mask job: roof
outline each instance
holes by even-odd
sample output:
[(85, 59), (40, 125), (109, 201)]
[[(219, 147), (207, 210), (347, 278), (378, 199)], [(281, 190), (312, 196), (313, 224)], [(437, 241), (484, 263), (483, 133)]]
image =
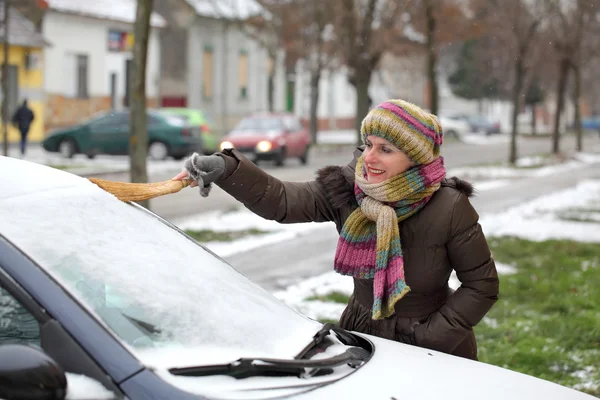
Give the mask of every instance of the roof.
[[(95, 0), (91, 1), (75, 0), (46, 0), (50, 9), (59, 12), (104, 19), (109, 20), (130, 23), (134, 23), (136, 15), (136, 0)], [(164, 18), (154, 11), (151, 16), (151, 25), (154, 27), (162, 27), (166, 26), (166, 22)]]
[(267, 12), (256, 0), (186, 0), (188, 4), (195, 8), (198, 15), (206, 17), (224, 19), (244, 19)]
[[(9, 10), (9, 26), (8, 41), (10, 45), (29, 47), (43, 47), (49, 44), (44, 38), (42, 34), (36, 31), (35, 25), (20, 12), (12, 7)], [(3, 1), (0, 0), (0, 21), (3, 21), (4, 17), (4, 10)], [(4, 28), (3, 24), (0, 24), (0, 40), (4, 41)]]

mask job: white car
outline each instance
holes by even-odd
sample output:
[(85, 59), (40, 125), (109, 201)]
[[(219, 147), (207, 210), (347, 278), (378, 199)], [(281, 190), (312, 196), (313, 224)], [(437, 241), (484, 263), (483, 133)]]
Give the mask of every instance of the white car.
[(459, 138), (466, 135), (470, 133), (471, 130), (469, 125), (466, 121), (454, 119), (443, 116), (437, 116), (443, 129), (444, 136), (448, 137)]
[(98, 386), (102, 395), (84, 390), (88, 398), (167, 399), (268, 399), (284, 397), (294, 399), (357, 399), (564, 400), (593, 399), (588, 395), (547, 381), (493, 366), (322, 324), (297, 313), (174, 226), (134, 203), (123, 203), (80, 176), (13, 158), (0, 157), (0, 399), (61, 398), (79, 382), (70, 377), (81, 375)]

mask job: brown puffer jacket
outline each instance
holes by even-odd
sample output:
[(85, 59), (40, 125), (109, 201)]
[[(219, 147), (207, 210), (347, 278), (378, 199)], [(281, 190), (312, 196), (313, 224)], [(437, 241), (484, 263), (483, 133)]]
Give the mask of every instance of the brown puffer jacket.
[[(467, 198), (474, 193), (471, 185), (456, 178), (446, 179), (425, 207), (399, 225), (404, 256), (406, 281), (411, 288), (410, 292), (397, 302), (395, 316), (381, 320), (371, 320), (371, 309), (373, 298), (372, 280), (354, 279), (354, 291), (339, 322), (343, 328), (477, 360), (477, 348), (473, 328), (490, 309), (497, 300), (499, 286), (496, 269), (485, 238), (478, 221), (478, 215)], [(283, 182), (267, 174), (235, 150), (225, 150), (221, 155), (225, 158), (227, 167), (224, 176), (216, 184), (242, 203), (251, 211), (267, 219), (285, 223), (334, 221), (339, 233), (344, 222), (358, 206), (353, 196), (354, 167), (362, 149), (356, 149), (354, 160), (346, 166), (327, 167), (318, 171), (316, 180), (307, 182)], [(455, 293), (448, 287), (448, 280), (453, 269), (462, 285)]]

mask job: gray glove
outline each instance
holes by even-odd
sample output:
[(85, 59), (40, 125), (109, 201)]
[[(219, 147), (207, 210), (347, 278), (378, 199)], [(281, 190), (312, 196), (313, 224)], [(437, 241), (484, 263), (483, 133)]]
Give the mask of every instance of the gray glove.
[(217, 155), (201, 156), (198, 153), (194, 153), (185, 161), (184, 168), (192, 179), (198, 182), (201, 196), (207, 197), (210, 191), (212, 183), (219, 180), (224, 174), (226, 165), (225, 161), (222, 157)]

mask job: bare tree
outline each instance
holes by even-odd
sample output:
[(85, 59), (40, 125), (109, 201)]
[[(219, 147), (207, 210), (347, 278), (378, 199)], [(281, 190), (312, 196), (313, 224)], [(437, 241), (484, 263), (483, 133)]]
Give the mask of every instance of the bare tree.
[[(575, 0), (567, 2), (559, 0), (546, 0), (545, 3), (550, 15), (552, 41), (558, 60), (558, 82), (556, 88), (556, 108), (554, 120), (552, 147), (552, 152), (556, 154), (560, 152), (560, 127), (561, 115), (564, 110), (568, 76), (570, 70), (575, 68), (576, 92), (580, 92), (580, 72), (579, 74), (581, 52), (584, 39), (589, 33), (588, 28), (590, 21), (597, 18), (598, 0)], [(579, 107), (578, 100), (574, 106)], [(576, 114), (580, 114), (580, 110), (576, 110)], [(582, 130), (579, 123), (578, 131)]]
[[(148, 181), (147, 166), (148, 145), (147, 122), (146, 77), (146, 70), (150, 24), (150, 17), (152, 12), (153, 0), (137, 0), (136, 21), (135, 19), (134, 33), (135, 41), (133, 51), (133, 78), (131, 83), (130, 124), (129, 152), (130, 158), (130, 176), (131, 182), (138, 182), (142, 183)], [(149, 209), (149, 201), (139, 203)]]
[(317, 144), (318, 120), (319, 84), (321, 79), (323, 70), (330, 65), (334, 57), (330, 38), (333, 28), (334, 3), (320, 0), (305, 0), (306, 5), (302, 8), (306, 11), (303, 19), (309, 28), (306, 32), (305, 43), (303, 47), (305, 50), (304, 58), (308, 61), (310, 77), (310, 101), (309, 112), (310, 128), (313, 144)]
[(360, 140), (360, 126), (370, 107), (369, 86), (374, 71), (377, 67), (384, 52), (390, 51), (396, 46), (404, 44), (400, 38), (405, 38), (404, 34), (405, 20), (400, 18), (402, 10), (405, 10), (411, 0), (336, 0), (336, 14), (339, 18), (336, 22), (336, 35), (339, 42), (339, 54), (350, 70), (349, 81), (356, 89), (356, 103), (355, 126), (358, 144)]
[(581, 119), (582, 77), (583, 70), (588, 63), (600, 54), (600, 43), (597, 41), (600, 34), (600, 7), (600, 1), (591, 1), (578, 5), (585, 9), (577, 14), (577, 23), (580, 28), (579, 34), (580, 36), (578, 45), (571, 63), (571, 67), (573, 74), (573, 100), (575, 111), (574, 123), (577, 141), (577, 151), (583, 151), (583, 132)]
[(529, 87), (532, 76), (539, 59), (540, 51), (543, 47), (540, 42), (541, 34), (546, 15), (542, 0), (492, 0), (489, 4), (488, 25), (495, 28), (490, 33), (494, 38), (496, 49), (500, 48), (507, 58), (508, 63), (507, 70), (511, 76), (504, 80), (510, 82), (510, 97), (513, 105), (511, 123), (511, 137), (509, 157), (509, 162), (515, 165), (517, 158), (517, 136), (518, 130), (517, 119), (524, 101), (525, 90)]
[(439, 109), (438, 67), (440, 50), (445, 47), (452, 44), (481, 36), (485, 26), (482, 19), (485, 10), (484, 3), (479, 1), (466, 2), (459, 0), (412, 0), (408, 8), (410, 17), (411, 28), (422, 34), (424, 40), (418, 41), (413, 41), (413, 44), (419, 44), (425, 52), (427, 60), (427, 78), (429, 85), (429, 107), (432, 114), (437, 114)]

